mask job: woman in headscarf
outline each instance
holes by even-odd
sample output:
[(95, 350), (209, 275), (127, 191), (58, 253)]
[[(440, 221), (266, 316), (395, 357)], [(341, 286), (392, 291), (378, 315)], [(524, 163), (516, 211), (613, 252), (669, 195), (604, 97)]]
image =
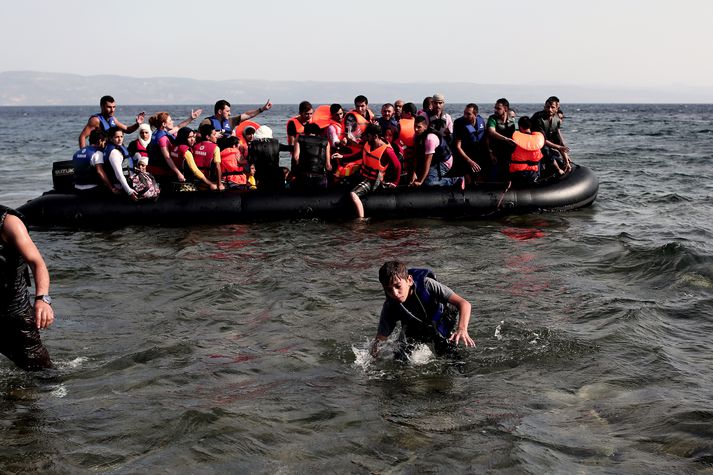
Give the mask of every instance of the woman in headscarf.
[(151, 129), (148, 123), (143, 123), (139, 126), (137, 138), (128, 144), (128, 151), (136, 163), (143, 157), (148, 157), (148, 146), (151, 141)]

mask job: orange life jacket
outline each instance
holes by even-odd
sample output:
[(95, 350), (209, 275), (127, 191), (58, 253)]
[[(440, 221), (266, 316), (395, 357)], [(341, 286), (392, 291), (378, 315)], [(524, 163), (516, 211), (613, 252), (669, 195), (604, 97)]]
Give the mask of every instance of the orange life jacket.
[(406, 147), (413, 147), (415, 143), (415, 132), (414, 128), (415, 120), (414, 118), (407, 119), (403, 118), (399, 120), (400, 127), (400, 131), (399, 138)]
[(326, 128), (329, 124), (331, 120), (330, 105), (321, 105), (314, 110), (311, 122), (315, 123), (322, 129)]
[[(352, 156), (360, 154), (363, 148), (363, 144), (361, 141), (369, 121), (355, 110), (352, 110), (345, 115), (343, 124), (342, 125), (342, 137), (349, 138), (346, 147), (349, 150), (343, 155)], [(350, 115), (354, 117), (356, 121), (357, 130), (351, 131), (354, 135), (350, 137), (346, 127), (346, 120)]]
[(531, 134), (526, 134), (516, 130), (513, 134), (512, 139), (516, 144), (516, 148), (511, 157), (509, 168), (510, 173), (529, 171), (539, 172), (539, 163), (542, 157), (541, 149), (545, 143), (545, 137), (539, 132), (534, 132)]
[(343, 123), (330, 119), (330, 120), (327, 125), (328, 126), (334, 126), (335, 128), (336, 133), (338, 137), (342, 137), (343, 133)]
[(244, 185), (247, 183), (247, 179), (243, 165), (240, 162), (241, 153), (237, 147), (231, 147), (220, 151), (221, 159), (221, 171), (222, 178), (226, 181), (235, 183), (239, 185)]
[(362, 159), (361, 175), (366, 179), (373, 182), (383, 178), (383, 175), (387, 167), (381, 164), (381, 158), (387, 149), (391, 147), (389, 144), (382, 145), (372, 150), (370, 145), (368, 142), (364, 144)]
[(253, 127), (256, 131), (260, 128), (260, 124), (256, 122), (249, 120), (245, 120), (247, 121), (240, 122), (237, 127), (233, 130), (233, 134), (237, 137), (239, 141), (242, 145), (247, 146), (247, 144), (243, 134), (244, 129), (248, 127), (248, 126)]
[(294, 123), (295, 129), (297, 133), (297, 136), (302, 135), (304, 132), (304, 126), (299, 120), (300, 116), (296, 116), (294, 117), (289, 119), (287, 122), (288, 138), (289, 136), (289, 125), (290, 123)]

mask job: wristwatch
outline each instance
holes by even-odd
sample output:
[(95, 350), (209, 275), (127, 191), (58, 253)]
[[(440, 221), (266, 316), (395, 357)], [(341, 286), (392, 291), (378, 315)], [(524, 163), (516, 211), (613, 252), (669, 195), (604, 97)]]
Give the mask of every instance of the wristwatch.
[(42, 295), (38, 295), (35, 297), (35, 301), (39, 301), (41, 300), (47, 304), (50, 305), (52, 304), (52, 299), (50, 295), (44, 294)]

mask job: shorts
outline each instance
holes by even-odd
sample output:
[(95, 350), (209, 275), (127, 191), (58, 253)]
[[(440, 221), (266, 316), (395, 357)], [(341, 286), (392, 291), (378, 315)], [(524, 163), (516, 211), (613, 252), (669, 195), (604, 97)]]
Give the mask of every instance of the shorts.
[(0, 315), (0, 352), (10, 359), (19, 367), (25, 370), (34, 371), (53, 367), (47, 350), (41, 342), (40, 333), (36, 326), (34, 312), (28, 303), (20, 312)]
[(352, 190), (357, 196), (361, 197), (371, 192), (376, 190), (381, 187), (381, 183), (375, 181), (365, 180), (356, 185)]

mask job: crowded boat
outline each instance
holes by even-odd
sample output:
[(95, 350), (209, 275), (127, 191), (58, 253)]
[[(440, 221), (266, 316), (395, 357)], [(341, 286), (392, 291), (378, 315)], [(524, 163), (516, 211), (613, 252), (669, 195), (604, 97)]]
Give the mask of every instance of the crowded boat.
[[(79, 148), (71, 161), (56, 162), (53, 171), (54, 192), (73, 195), (72, 203), (100, 203), (121, 210), (121, 203), (176, 203), (176, 196), (203, 196), (199, 200), (226, 203), (216, 195), (241, 195), (242, 206), (272, 212), (249, 196), (284, 195), (277, 207), (313, 210), (339, 208), (341, 216), (363, 218), (387, 207), (398, 213), (403, 205), (417, 210), (414, 201), (437, 196), (431, 204), (436, 214), (444, 214), (437, 203), (451, 203), (457, 193), (461, 200), (489, 213), (523, 202), (507, 191), (530, 190), (529, 196), (544, 196), (560, 181), (572, 189), (579, 179), (588, 184), (571, 196), (558, 191), (556, 201), (546, 197), (542, 203), (533, 198), (522, 210), (576, 207), (593, 202), (599, 184), (588, 170), (573, 174), (574, 167), (562, 133), (563, 115), (558, 97), (548, 97), (542, 109), (531, 116), (517, 117), (506, 98), (496, 100), (492, 114), (484, 120), (476, 103), (466, 103), (461, 117), (454, 119), (445, 110), (445, 97), (438, 93), (425, 98), (420, 107), (400, 99), (382, 105), (379, 116), (370, 109), (367, 97), (358, 95), (348, 111), (338, 103), (315, 107), (308, 101), (300, 102), (297, 115), (286, 120), (287, 143), (280, 143), (269, 126), (259, 124), (257, 116), (273, 108), (269, 99), (261, 107), (233, 115), (228, 100), (216, 101), (212, 116), (204, 117), (194, 129), (191, 124), (201, 116), (202, 110), (192, 110), (187, 118), (176, 124), (168, 112), (140, 113), (132, 125), (122, 124), (114, 115), (117, 103), (110, 95), (100, 98), (100, 112), (91, 116), (78, 137)], [(300, 197), (321, 195), (339, 203), (325, 206)], [(280, 164), (281, 151), (290, 154), (290, 167)], [(416, 197), (398, 205), (390, 196)], [(127, 144), (126, 135), (136, 132), (138, 137)], [(389, 204), (375, 205), (385, 195)], [(74, 214), (91, 215), (87, 209)], [(243, 208), (242, 215), (253, 216)]]

